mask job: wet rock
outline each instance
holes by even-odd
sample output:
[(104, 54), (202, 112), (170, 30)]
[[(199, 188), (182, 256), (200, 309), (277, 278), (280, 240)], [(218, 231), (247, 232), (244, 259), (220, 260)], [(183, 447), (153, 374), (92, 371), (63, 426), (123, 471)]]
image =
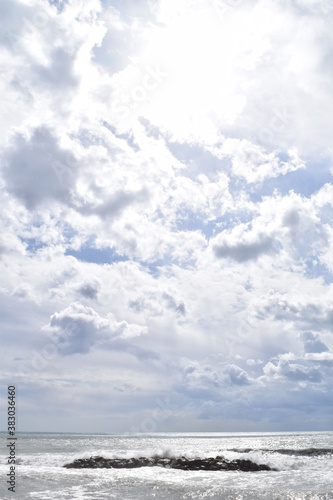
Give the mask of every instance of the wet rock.
[(212, 457), (201, 459), (186, 459), (185, 457), (175, 458), (166, 458), (154, 457), (148, 458), (144, 457), (136, 458), (122, 458), (108, 459), (101, 457), (91, 457), (88, 459), (76, 459), (74, 462), (64, 465), (65, 468), (74, 468), (78, 469), (87, 468), (115, 468), (119, 469), (126, 468), (152, 467), (153, 466), (185, 470), (199, 470), (214, 471), (225, 470), (229, 471), (234, 470), (238, 470), (248, 472), (266, 471), (275, 470), (264, 464), (257, 464), (249, 460), (238, 459), (231, 461), (227, 460), (220, 456)]

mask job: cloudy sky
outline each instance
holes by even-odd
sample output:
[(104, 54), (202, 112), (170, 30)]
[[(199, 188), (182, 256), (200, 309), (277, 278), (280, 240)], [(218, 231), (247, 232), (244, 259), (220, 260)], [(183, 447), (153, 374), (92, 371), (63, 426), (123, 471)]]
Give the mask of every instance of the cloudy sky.
[(333, 4), (323, 0), (2, 0), (0, 4), (1, 117), (0, 176), (1, 201), (1, 383), (18, 385), (19, 430), (29, 431), (69, 431), (92, 432), (333, 430), (333, 93)]

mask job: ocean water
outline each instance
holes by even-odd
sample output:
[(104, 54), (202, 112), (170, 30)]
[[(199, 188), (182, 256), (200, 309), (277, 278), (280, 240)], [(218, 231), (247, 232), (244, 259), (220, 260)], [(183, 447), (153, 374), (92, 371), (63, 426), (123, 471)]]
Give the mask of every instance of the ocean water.
[[(0, 499), (39, 500), (98, 500), (115, 499), (119, 500), (160, 499), (197, 499), (270, 500), (333, 499), (333, 432), (325, 433), (172, 433), (144, 435), (103, 435), (18, 433), (17, 443), (16, 492), (7, 491), (6, 475), (9, 471), (6, 456), (7, 434), (1, 432), (1, 476)], [(219, 454), (229, 459), (244, 458), (276, 468), (279, 471), (242, 472), (238, 471), (187, 471), (154, 467), (147, 467), (135, 469), (66, 469), (62, 466), (76, 459), (97, 455), (108, 458), (119, 457), (159, 456), (214, 457)]]

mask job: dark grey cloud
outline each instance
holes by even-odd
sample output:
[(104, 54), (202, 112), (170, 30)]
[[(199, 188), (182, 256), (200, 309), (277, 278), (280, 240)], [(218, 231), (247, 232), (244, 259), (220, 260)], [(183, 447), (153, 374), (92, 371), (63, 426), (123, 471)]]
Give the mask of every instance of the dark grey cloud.
[(143, 297), (137, 297), (136, 299), (130, 300), (128, 302), (129, 307), (137, 313), (145, 312), (152, 316), (163, 316), (163, 308), (161, 307), (160, 300), (156, 300), (156, 297), (151, 297), (147, 298)]
[(98, 205), (90, 203), (86, 203), (76, 209), (82, 214), (85, 215), (97, 214), (101, 219), (106, 219), (110, 217), (113, 217), (119, 214), (130, 205), (144, 203), (149, 200), (149, 191), (144, 187), (137, 191), (133, 191), (119, 190), (112, 194), (110, 199)]
[(11, 146), (6, 152), (2, 159), (3, 165), (3, 176), (8, 190), (24, 203), (28, 209), (34, 209), (39, 205), (50, 200), (56, 200), (63, 203), (68, 202), (69, 194), (75, 183), (75, 177), (78, 165), (71, 151), (61, 148), (51, 130), (46, 127), (37, 127), (29, 139), (19, 134), (15, 136)]
[(175, 388), (180, 392), (192, 398), (204, 399), (209, 398), (213, 400), (219, 399), (220, 395), (219, 396), (220, 390), (219, 389), (221, 384), (217, 372), (208, 366), (200, 366), (195, 363), (187, 365), (183, 370), (181, 383)]
[[(186, 316), (186, 306), (183, 300), (177, 298), (170, 293), (166, 292), (161, 292), (154, 295), (150, 294), (147, 297), (141, 296), (128, 301), (128, 306), (138, 313), (145, 311), (151, 315), (156, 316), (162, 316), (166, 309), (175, 312), (179, 316)], [(165, 314), (170, 314), (167, 310)]]
[(232, 383), (236, 385), (245, 385), (249, 384), (249, 379), (247, 373), (239, 367), (237, 365), (231, 364), (232, 365), (227, 365), (225, 368), (225, 373), (227, 373)]
[(316, 330), (321, 329), (331, 329), (333, 322), (333, 312), (330, 306), (314, 299), (313, 302), (307, 302), (306, 299), (301, 300), (291, 299), (285, 294), (280, 293), (274, 290), (270, 290), (265, 298), (261, 297), (256, 308), (255, 315), (258, 319), (263, 320), (269, 318), (273, 318), (279, 321), (292, 321), (304, 329), (310, 328)]
[(184, 316), (186, 315), (186, 309), (185, 305), (183, 301), (178, 301), (171, 295), (165, 292), (162, 295), (162, 296), (166, 303), (168, 308), (172, 309), (173, 310), (178, 314)]
[(318, 334), (315, 334), (309, 331), (305, 331), (300, 333), (300, 337), (304, 344), (304, 349), (306, 353), (315, 353), (328, 352), (329, 348), (321, 341)]
[(281, 374), (285, 377), (291, 380), (296, 381), (308, 381), (317, 383), (321, 382), (322, 378), (320, 371), (316, 368), (312, 368), (304, 367), (300, 365), (292, 363), (286, 363), (281, 366)]
[(250, 242), (242, 241), (230, 243), (226, 241), (219, 244), (213, 245), (213, 250), (217, 258), (230, 258), (238, 262), (245, 262), (251, 260), (257, 260), (262, 255), (276, 253), (277, 250), (274, 238), (263, 235), (258, 235), (256, 239)]
[(142, 297), (140, 297), (134, 300), (130, 300), (128, 304), (130, 308), (131, 308), (137, 312), (138, 313), (139, 313), (145, 310), (146, 307), (146, 303), (144, 298)]
[(38, 65), (33, 68), (34, 74), (39, 86), (42, 84), (44, 89), (50, 88), (58, 93), (64, 91), (62, 90), (76, 87), (79, 82), (79, 78), (74, 72), (74, 68), (75, 56), (71, 53), (62, 48), (55, 48), (50, 57), (50, 61), (47, 66)]
[(68, 1), (69, 0), (48, 0), (50, 4), (51, 5), (57, 8), (58, 12), (61, 12), (65, 6)]
[(84, 281), (78, 288), (78, 292), (84, 297), (90, 299), (96, 299), (101, 288), (100, 282), (96, 281)]

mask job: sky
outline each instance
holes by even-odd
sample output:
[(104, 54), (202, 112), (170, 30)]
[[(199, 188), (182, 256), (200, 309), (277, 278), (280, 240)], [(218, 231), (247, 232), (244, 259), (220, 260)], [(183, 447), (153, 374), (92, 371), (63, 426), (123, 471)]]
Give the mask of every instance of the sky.
[(333, 3), (321, 0), (2, 0), (0, 4), (1, 123), (0, 158), (1, 347), (2, 425), (5, 431), (6, 386), (17, 385), (18, 429), (22, 431), (130, 433), (134, 432), (311, 431), (333, 430), (333, 60)]

